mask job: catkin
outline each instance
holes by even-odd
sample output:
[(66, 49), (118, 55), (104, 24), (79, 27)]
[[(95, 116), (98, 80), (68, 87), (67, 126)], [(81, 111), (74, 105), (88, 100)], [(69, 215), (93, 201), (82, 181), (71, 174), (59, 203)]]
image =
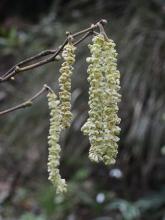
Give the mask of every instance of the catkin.
[(54, 92), (49, 92), (47, 96), (48, 100), (48, 103), (50, 111), (50, 126), (48, 140), (49, 147), (48, 164), (49, 179), (55, 187), (57, 193), (64, 193), (66, 190), (66, 184), (65, 179), (62, 179), (59, 172), (60, 154), (61, 149), (59, 144), (59, 140), (61, 128), (60, 126), (61, 120), (61, 116), (59, 106), (59, 100), (57, 100), (57, 98)]
[(69, 43), (64, 47), (63, 53), (62, 51), (62, 56), (64, 60), (64, 61), (60, 69), (60, 71), (61, 75), (59, 79), (60, 91), (59, 95), (61, 108), (61, 113), (62, 117), (61, 120), (61, 124), (62, 128), (66, 128), (69, 127), (72, 119), (71, 106), (71, 78), (73, 71), (73, 65), (75, 61), (75, 48), (71, 42), (67, 42)]
[(101, 33), (93, 38), (93, 44), (89, 45), (91, 56), (86, 59), (89, 64), (87, 72), (88, 72), (88, 80), (90, 84), (89, 93), (89, 117), (87, 121), (82, 128), (82, 131), (89, 136), (91, 146), (89, 152), (89, 158), (93, 161), (97, 162), (102, 161), (106, 164), (110, 164), (114, 162), (116, 157), (118, 145), (117, 143), (119, 139), (117, 135), (119, 134), (120, 130), (119, 126), (120, 120), (117, 115), (118, 109), (118, 103), (120, 100), (120, 94), (118, 93), (120, 88), (120, 74), (117, 68), (117, 60), (116, 58), (117, 54), (115, 48), (115, 44), (112, 40), (106, 39)]

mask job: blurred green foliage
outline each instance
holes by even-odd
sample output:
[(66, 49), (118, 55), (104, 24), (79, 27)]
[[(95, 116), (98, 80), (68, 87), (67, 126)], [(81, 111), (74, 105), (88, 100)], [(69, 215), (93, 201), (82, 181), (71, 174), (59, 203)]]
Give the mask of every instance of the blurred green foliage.
[(34, 215), (30, 213), (25, 213), (27, 214), (23, 214), (20, 218), (19, 220), (46, 220), (46, 218), (41, 216), (37, 217)]

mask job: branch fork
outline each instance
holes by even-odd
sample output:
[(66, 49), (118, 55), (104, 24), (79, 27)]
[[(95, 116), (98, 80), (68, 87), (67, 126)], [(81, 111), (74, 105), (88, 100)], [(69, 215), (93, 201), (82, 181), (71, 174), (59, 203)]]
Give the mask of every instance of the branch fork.
[[(67, 36), (62, 45), (58, 46), (60, 47), (56, 49), (46, 50), (41, 52), (18, 63), (12, 67), (5, 73), (0, 78), (0, 83), (11, 80), (15, 80), (16, 75), (21, 73), (38, 67), (49, 63), (52, 62), (57, 61), (61, 59), (60, 55), (68, 41), (72, 41), (74, 46), (76, 46), (84, 40), (89, 36), (95, 34), (99, 34), (94, 30), (98, 28), (99, 28), (101, 34), (102, 32), (106, 38), (106, 35), (103, 26), (108, 22), (104, 19), (99, 20), (96, 24), (92, 24), (90, 27), (76, 33), (72, 34), (70, 32), (66, 32)], [(16, 106), (0, 112), (0, 116), (1, 116), (19, 109), (30, 107), (33, 103), (33, 101), (46, 91), (53, 91), (49, 86), (45, 85), (44, 85), (40, 91), (36, 93), (33, 97), (26, 101)], [(75, 40), (77, 37), (81, 37), (79, 39)], [(48, 57), (46, 58), (43, 57)]]

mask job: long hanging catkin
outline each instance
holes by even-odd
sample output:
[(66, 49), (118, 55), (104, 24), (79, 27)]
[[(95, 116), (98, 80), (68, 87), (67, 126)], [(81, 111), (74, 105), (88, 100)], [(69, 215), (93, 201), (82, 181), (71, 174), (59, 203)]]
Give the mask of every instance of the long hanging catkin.
[(87, 121), (82, 128), (83, 134), (88, 134), (91, 145), (89, 153), (89, 158), (93, 161), (97, 162), (102, 161), (106, 164), (110, 164), (114, 162), (117, 152), (117, 141), (120, 139), (116, 136), (120, 133), (120, 129), (118, 126), (120, 120), (117, 115), (118, 109), (118, 103), (120, 100), (120, 95), (118, 92), (120, 88), (120, 74), (117, 68), (117, 63), (115, 45), (113, 41), (105, 38), (101, 33), (93, 38), (93, 44), (89, 45), (91, 56), (87, 58), (87, 62), (89, 63), (88, 70), (89, 75), (88, 80), (90, 84), (89, 93), (89, 105), (90, 109), (89, 113), (89, 117)]
[(62, 179), (59, 172), (60, 154), (61, 149), (59, 144), (59, 140), (61, 128), (60, 123), (61, 125), (61, 116), (59, 106), (59, 102), (54, 92), (49, 92), (47, 96), (48, 100), (49, 110), (50, 108), (50, 126), (48, 140), (49, 147), (48, 164), (49, 179), (55, 187), (57, 193), (62, 193), (66, 191), (66, 186), (65, 179)]
[(72, 42), (69, 41), (65, 47), (62, 53), (62, 58), (63, 56), (64, 61), (60, 69), (60, 71), (61, 75), (59, 79), (60, 91), (59, 95), (61, 108), (61, 112), (62, 116), (61, 123), (62, 128), (66, 128), (69, 127), (72, 119), (71, 108), (71, 77), (73, 70), (73, 65), (75, 61), (75, 48), (72, 43)]

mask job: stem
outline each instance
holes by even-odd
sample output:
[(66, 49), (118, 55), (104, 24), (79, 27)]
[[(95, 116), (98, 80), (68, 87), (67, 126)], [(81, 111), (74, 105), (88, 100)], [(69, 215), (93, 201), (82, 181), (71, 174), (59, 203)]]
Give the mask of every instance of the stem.
[(78, 45), (80, 43), (90, 35), (91, 35), (91, 32), (88, 32), (85, 34), (78, 40), (74, 43), (74, 46)]
[(16, 69), (19, 65), (20, 68), (21, 66), (33, 61), (34, 60), (41, 58), (45, 56), (47, 56), (51, 54), (53, 54), (57, 51), (55, 50), (47, 50), (43, 51), (35, 55), (24, 60), (23, 60), (15, 65), (11, 68), (4, 74), (3, 73), (3, 77), (7, 75)]
[(52, 89), (46, 85), (44, 85), (40, 91), (39, 91), (32, 97), (26, 101), (16, 106), (10, 108), (6, 110), (0, 112), (0, 116), (4, 115), (17, 110), (20, 109), (32, 106), (33, 102), (34, 101), (46, 91), (51, 91), (52, 93)]
[(105, 40), (109, 41), (108, 40), (108, 36), (107, 36), (103, 26), (101, 23), (98, 23), (98, 26), (100, 30), (100, 34), (102, 34), (104, 36)]

